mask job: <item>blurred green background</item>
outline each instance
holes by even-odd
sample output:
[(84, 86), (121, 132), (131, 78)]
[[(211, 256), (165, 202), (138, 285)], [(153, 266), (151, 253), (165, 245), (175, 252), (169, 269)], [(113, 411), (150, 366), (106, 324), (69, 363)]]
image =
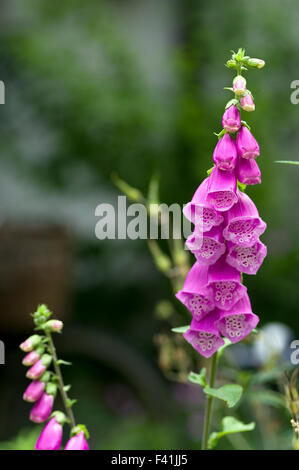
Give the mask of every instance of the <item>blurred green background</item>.
[[(299, 4), (294, 0), (212, 2), (207, 0), (104, 0), (26, 1), (2, 0), (0, 26), (0, 78), (6, 86), (6, 104), (0, 107), (1, 144), (0, 149), (0, 189), (1, 211), (0, 281), (1, 337), (6, 346), (6, 366), (0, 366), (0, 448), (31, 448), (39, 428), (28, 421), (29, 405), (21, 401), (26, 382), (17, 345), (30, 331), (30, 314), (38, 303), (45, 302), (66, 324), (64, 337), (57, 342), (63, 358), (73, 361), (73, 368), (65, 368), (66, 381), (73, 383), (72, 394), (80, 399), (74, 409), (78, 421), (86, 424), (91, 432), (91, 448), (197, 448), (202, 422), (202, 393), (189, 386), (167, 380), (158, 365), (157, 335), (170, 329), (155, 313), (157, 301), (173, 299), (169, 283), (156, 269), (144, 241), (116, 240), (97, 241), (94, 231), (97, 220), (94, 213), (96, 206), (104, 201), (116, 204), (119, 192), (110, 179), (114, 171), (130, 184), (146, 192), (152, 174), (159, 174), (161, 202), (182, 204), (188, 202), (211, 164), (212, 152), (216, 142), (213, 132), (219, 132), (224, 105), (232, 96), (222, 87), (231, 86), (232, 72), (223, 66), (233, 48), (245, 47), (247, 54), (267, 61), (264, 70), (247, 72), (248, 85), (255, 98), (256, 111), (247, 117), (261, 148), (259, 162), (264, 184), (248, 189), (268, 227), (263, 239), (268, 247), (268, 256), (257, 276), (245, 276), (255, 313), (260, 314), (262, 326), (270, 322), (284, 322), (298, 338), (299, 226), (298, 182), (299, 172), (296, 167), (277, 165), (274, 160), (297, 160), (299, 107), (290, 103), (290, 82), (299, 78), (298, 20)], [(279, 404), (268, 403), (269, 427), (246, 436), (247, 442), (222, 441), (224, 447), (290, 448), (289, 417)], [(253, 417), (241, 410), (246, 421)]]

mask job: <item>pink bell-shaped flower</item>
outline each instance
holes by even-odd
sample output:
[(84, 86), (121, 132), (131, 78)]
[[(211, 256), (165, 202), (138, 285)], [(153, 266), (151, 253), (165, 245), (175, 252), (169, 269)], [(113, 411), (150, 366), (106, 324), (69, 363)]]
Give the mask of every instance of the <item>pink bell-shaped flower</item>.
[(261, 172), (257, 163), (253, 158), (248, 159), (240, 157), (238, 157), (236, 168), (236, 172), (237, 178), (239, 182), (245, 185), (255, 185), (261, 183)]
[(219, 348), (220, 346), (224, 345), (224, 342), (220, 335), (218, 330), (213, 324), (219, 319), (219, 315), (216, 309), (213, 312), (209, 314), (200, 321), (193, 318), (189, 330), (183, 335), (186, 340), (197, 352), (205, 357), (209, 357), (215, 353)]
[(255, 110), (255, 105), (252, 97), (250, 93), (247, 93), (245, 96), (241, 97), (240, 102), (242, 109), (248, 112), (251, 112)]
[(256, 206), (247, 194), (241, 191), (237, 190), (238, 202), (225, 214), (226, 226), (223, 232), (224, 237), (229, 241), (241, 246), (248, 247), (256, 243), (266, 228), (266, 224), (260, 217)]
[(70, 438), (66, 445), (64, 450), (89, 450), (89, 447), (83, 431), (80, 431), (79, 433), (74, 436)]
[(255, 158), (260, 155), (260, 149), (258, 144), (256, 140), (249, 130), (246, 126), (242, 126), (240, 130), (237, 134), (236, 144), (238, 153), (238, 156), (244, 158), (248, 159), (251, 158)]
[(23, 397), (24, 400), (28, 402), (35, 402), (40, 399), (44, 391), (45, 387), (45, 383), (38, 380), (33, 380), (29, 385), (25, 391)]
[(248, 295), (244, 293), (244, 296), (234, 305), (230, 311), (219, 311), (219, 319), (215, 323), (215, 327), (217, 327), (221, 334), (229, 339), (233, 343), (239, 342), (251, 332), (255, 328), (259, 321), (259, 317), (252, 312), (250, 301)]
[(222, 124), (223, 128), (229, 132), (233, 133), (237, 131), (238, 131), (241, 126), (241, 119), (240, 112), (236, 106), (232, 105), (227, 109), (225, 111), (222, 118)]
[(48, 394), (44, 392), (39, 399), (35, 404), (32, 409), (30, 413), (30, 420), (34, 422), (39, 423), (46, 421), (49, 417), (52, 411), (53, 403), (54, 403), (54, 399), (53, 395)]
[(221, 170), (215, 166), (210, 175), (209, 179), (209, 183), (207, 201), (215, 210), (223, 212), (229, 210), (238, 200), (236, 193), (237, 185), (237, 179), (234, 170), (228, 171)]
[(193, 223), (201, 227), (203, 231), (209, 231), (211, 228), (220, 224), (223, 222), (223, 217), (219, 214), (216, 211), (212, 206), (207, 203), (208, 190), (209, 182), (209, 178), (206, 178), (201, 184), (198, 188), (190, 202), (184, 206), (183, 211), (184, 216)]
[(226, 133), (218, 142), (214, 150), (213, 155), (213, 160), (215, 164), (219, 169), (224, 170), (232, 170), (235, 168), (237, 160), (237, 152), (235, 140), (233, 138), (229, 133)]
[(225, 251), (225, 247), (223, 235), (223, 225), (213, 227), (210, 231), (204, 233), (196, 227), (195, 228), (194, 232), (190, 235), (186, 241), (186, 246), (194, 255), (199, 263), (205, 265), (210, 265), (216, 262), (219, 258)]
[(204, 316), (214, 308), (214, 304), (212, 300), (211, 295), (206, 288), (208, 267), (206, 266), (201, 266), (197, 261), (190, 270), (185, 280), (182, 290), (177, 293), (176, 296), (189, 310), (192, 314), (195, 319), (198, 320), (202, 319)]
[(228, 249), (228, 253), (226, 259), (227, 263), (234, 267), (239, 271), (244, 273), (253, 275), (256, 274), (266, 256), (267, 252), (267, 248), (262, 242), (258, 241), (251, 246), (241, 246), (233, 244), (234, 243), (227, 242)]
[(247, 290), (241, 281), (241, 273), (231, 266), (226, 261), (225, 256), (222, 256), (215, 264), (209, 267), (208, 274), (208, 282), (207, 287), (210, 291), (215, 305), (218, 309), (225, 310), (229, 310), (243, 297)]

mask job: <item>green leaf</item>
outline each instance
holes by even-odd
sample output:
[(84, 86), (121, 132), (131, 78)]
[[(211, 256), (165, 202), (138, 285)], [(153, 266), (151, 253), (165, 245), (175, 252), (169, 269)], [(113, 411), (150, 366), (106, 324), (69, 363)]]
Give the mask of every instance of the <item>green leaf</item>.
[(57, 362), (57, 364), (62, 365), (68, 365), (68, 366), (72, 365), (72, 363), (61, 359), (60, 358)]
[(70, 408), (78, 401), (75, 399), (67, 399), (67, 407)]
[(207, 386), (206, 375), (206, 368), (202, 368), (199, 374), (192, 372), (191, 371), (188, 377), (188, 380), (193, 383), (199, 385), (203, 387), (205, 387)]
[(187, 326), (175, 327), (177, 328), (172, 328), (171, 331), (176, 333), (180, 333), (182, 334), (188, 331), (190, 327), (190, 325), (185, 325)]
[(215, 447), (221, 437), (225, 436), (229, 434), (234, 434), (234, 433), (250, 431), (256, 427), (254, 422), (248, 423), (250, 424), (245, 424), (235, 418), (231, 416), (228, 416), (222, 419), (222, 430), (219, 432), (214, 432), (210, 435), (208, 443), (208, 448), (211, 449)]
[(71, 389), (71, 385), (69, 383), (67, 386), (66, 384), (63, 388), (64, 391), (67, 392)]
[(275, 163), (281, 163), (286, 164), (299, 165), (299, 161), (275, 161)]
[(236, 405), (236, 404), (240, 399), (242, 395), (243, 391), (243, 389), (240, 385), (234, 384), (229, 384), (221, 387), (217, 389), (211, 388), (207, 385), (204, 389), (204, 393), (208, 395), (222, 400), (226, 402), (227, 406), (230, 408)]

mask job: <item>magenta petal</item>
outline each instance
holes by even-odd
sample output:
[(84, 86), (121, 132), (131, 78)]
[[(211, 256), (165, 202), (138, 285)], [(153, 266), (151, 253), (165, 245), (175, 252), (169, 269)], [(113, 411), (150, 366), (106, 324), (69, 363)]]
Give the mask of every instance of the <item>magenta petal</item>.
[(262, 242), (258, 241), (255, 244), (249, 247), (240, 246), (233, 244), (229, 242), (227, 244), (229, 251), (226, 259), (229, 264), (234, 267), (241, 272), (252, 275), (256, 274), (266, 256), (267, 252), (267, 248)]
[(215, 325), (219, 330), (222, 335), (226, 337), (233, 343), (240, 341), (246, 336), (255, 328), (259, 321), (259, 317), (253, 313), (251, 308), (250, 301), (247, 294), (245, 294), (242, 299), (237, 302), (230, 311), (219, 311), (220, 315), (219, 319), (215, 323)]
[(27, 372), (26, 377), (33, 380), (37, 379), (43, 374), (46, 369), (46, 366), (44, 366), (41, 360), (38, 360)]
[(213, 298), (215, 306), (223, 310), (230, 310), (236, 302), (237, 302), (243, 297), (247, 290), (245, 286), (241, 282), (241, 273), (227, 263), (223, 255), (216, 263), (209, 268), (208, 275), (208, 284), (207, 286)]
[(236, 106), (232, 105), (227, 109), (225, 111), (222, 118), (222, 124), (223, 128), (230, 132), (234, 133), (234, 132), (238, 131), (241, 126), (241, 119), (240, 112)]
[(31, 366), (35, 364), (40, 358), (40, 355), (34, 350), (30, 352), (23, 358), (22, 363), (23, 365), (27, 366)]
[(176, 297), (187, 307), (194, 317), (195, 319), (199, 320), (203, 318), (206, 314), (214, 308), (214, 305), (211, 296), (209, 292), (206, 288), (208, 267), (206, 266), (201, 266), (197, 261), (191, 269), (188, 274), (185, 280), (184, 284), (183, 289), (176, 294)]
[(59, 450), (61, 446), (62, 436), (62, 425), (57, 422), (55, 417), (48, 422), (42, 431), (37, 441), (35, 448), (37, 450)]
[(46, 393), (43, 393), (39, 400), (36, 402), (32, 409), (30, 413), (30, 420), (34, 422), (39, 423), (46, 421), (49, 417), (52, 411), (52, 410), (54, 399), (53, 395), (50, 395)]
[(237, 160), (237, 151), (235, 141), (228, 132), (218, 141), (218, 142), (214, 150), (213, 155), (213, 160), (215, 164), (219, 169), (224, 170), (232, 170), (235, 168)]
[(242, 109), (243, 109), (248, 112), (251, 112), (255, 110), (255, 105), (252, 97), (250, 93), (249, 93), (242, 97), (241, 96), (240, 102)]
[(42, 395), (45, 387), (45, 383), (37, 380), (31, 382), (25, 391), (23, 397), (24, 400), (28, 402), (36, 402)]
[(209, 232), (204, 233), (197, 228), (195, 228), (194, 232), (190, 235), (186, 241), (186, 246), (195, 256), (197, 260), (200, 264), (206, 265), (210, 265), (216, 262), (219, 258), (225, 251), (225, 246), (223, 236), (223, 226), (217, 226), (212, 228)]
[(218, 330), (214, 325), (219, 318), (218, 310), (214, 310), (213, 312), (208, 315), (200, 321), (193, 319), (190, 326), (190, 329), (183, 335), (187, 342), (198, 352), (205, 357), (209, 357), (215, 353), (224, 342), (220, 335)]
[(241, 246), (251, 246), (257, 242), (260, 235), (266, 230), (266, 224), (259, 216), (258, 210), (253, 202), (248, 195), (241, 191), (237, 190), (238, 201), (226, 214), (226, 221), (227, 225), (223, 232), (224, 237), (229, 241)]
[(82, 431), (70, 438), (66, 445), (64, 450), (89, 450), (89, 447), (83, 431)]
[(258, 144), (256, 140), (246, 126), (243, 126), (237, 134), (237, 140), (236, 138), (237, 145), (237, 149), (239, 157), (246, 158), (246, 159), (255, 158), (260, 155), (260, 149)]
[(237, 179), (234, 171), (223, 171), (216, 167), (214, 167), (209, 178), (209, 185), (208, 192), (207, 201), (215, 210), (222, 211), (226, 211), (230, 209), (238, 200), (236, 193), (237, 185)]
[(223, 217), (215, 211), (216, 210), (207, 203), (207, 195), (209, 183), (209, 178), (206, 178), (201, 184), (198, 188), (190, 202), (184, 206), (183, 211), (184, 216), (193, 223), (197, 226), (202, 227), (203, 231), (208, 231), (214, 226), (216, 226), (223, 222)]
[(255, 185), (261, 183), (261, 173), (258, 165), (253, 158), (247, 159), (239, 157), (237, 161), (236, 170), (237, 179), (244, 185)]

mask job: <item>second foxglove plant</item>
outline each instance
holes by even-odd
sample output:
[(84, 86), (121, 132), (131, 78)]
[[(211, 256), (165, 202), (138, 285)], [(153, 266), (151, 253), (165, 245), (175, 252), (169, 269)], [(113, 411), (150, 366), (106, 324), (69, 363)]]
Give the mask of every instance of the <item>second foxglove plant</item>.
[[(62, 332), (63, 324), (60, 320), (51, 319), (52, 314), (45, 305), (40, 305), (35, 313), (32, 314), (37, 333), (31, 336), (20, 345), (21, 350), (27, 353), (23, 359), (22, 363), (29, 368), (25, 376), (31, 380), (23, 395), (24, 400), (33, 404), (29, 417), (32, 422), (39, 423), (47, 422), (36, 443), (35, 450), (60, 450), (62, 445), (63, 425), (67, 423), (70, 427), (70, 438), (63, 450), (88, 450), (88, 431), (84, 425), (76, 425), (72, 407), (76, 401), (69, 398), (67, 393), (70, 387), (64, 384), (60, 366), (62, 364), (69, 364), (57, 357), (52, 334)], [(61, 411), (53, 411), (54, 404), (56, 395), (59, 390), (65, 409), (65, 413)], [(51, 364), (53, 368), (51, 371)]]

